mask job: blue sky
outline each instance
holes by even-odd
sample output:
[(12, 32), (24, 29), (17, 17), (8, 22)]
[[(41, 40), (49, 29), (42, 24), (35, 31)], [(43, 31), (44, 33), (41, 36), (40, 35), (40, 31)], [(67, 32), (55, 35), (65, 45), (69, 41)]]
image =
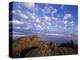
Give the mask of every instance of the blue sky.
[[(39, 3), (35, 3), (19, 2), (13, 2), (13, 10), (10, 10), (10, 15), (13, 14), (13, 18), (14, 19), (10, 20), (10, 24), (14, 24), (12, 25), (14, 26), (9, 28), (13, 28), (13, 32), (14, 36), (22, 35), (26, 35), (35, 33), (35, 32), (47, 34), (47, 33), (53, 35), (67, 36), (71, 36), (70, 35), (74, 37), (73, 35), (77, 35), (78, 31), (78, 7), (74, 5), (69, 5), (53, 4)], [(65, 35), (66, 34), (68, 35)]]

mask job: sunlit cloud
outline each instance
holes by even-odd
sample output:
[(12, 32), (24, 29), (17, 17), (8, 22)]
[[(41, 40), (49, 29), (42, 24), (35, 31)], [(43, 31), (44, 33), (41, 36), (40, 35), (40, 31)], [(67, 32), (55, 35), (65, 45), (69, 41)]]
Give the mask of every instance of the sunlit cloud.
[(17, 25), (24, 24), (24, 23), (18, 20), (13, 20), (8, 22), (11, 24)]
[(71, 26), (74, 26), (74, 21), (73, 20), (70, 22)]
[(51, 17), (52, 20), (58, 20), (58, 18), (56, 17)]
[(12, 14), (15, 14), (16, 12), (16, 10), (14, 10), (13, 9)]
[(64, 20), (66, 20), (70, 18), (72, 18), (72, 14), (68, 13), (64, 15)]
[[(72, 14), (68, 13), (66, 13), (63, 18), (64, 28), (64, 30), (67, 30), (69, 27), (69, 25), (71, 26), (75, 26), (74, 25), (73, 19), (72, 21), (70, 20), (69, 22), (69, 18), (70, 19), (73, 17)], [(71, 28), (73, 27), (70, 27)]]
[(47, 21), (51, 21), (51, 18), (48, 16), (44, 16), (44, 19)]
[(13, 15), (19, 16), (25, 19), (28, 19), (30, 17), (26, 15), (27, 14), (22, 13), (22, 11), (18, 9), (17, 10), (13, 10)]
[(25, 14), (24, 14), (19, 10), (17, 10), (16, 14), (18, 11), (18, 15), (23, 18), (26, 19), (28, 19), (30, 17), (28, 16)]
[(42, 29), (42, 26), (39, 24), (34, 24), (36, 29), (37, 31), (38, 29), (38, 31)]
[(23, 25), (30, 25), (32, 22), (29, 20), (24, 20), (23, 23)]
[(34, 19), (34, 24), (37, 30), (40, 28), (42, 28), (41, 24), (42, 26), (42, 23), (38, 17), (35, 21)]
[(38, 18), (37, 17), (33, 15), (30, 17), (34, 20)]
[(18, 9), (17, 8), (16, 13), (18, 13), (18, 14), (22, 13), (22, 11)]
[(17, 29), (21, 29), (21, 27), (19, 26), (14, 27), (13, 25), (13, 30), (14, 28)]
[(30, 18), (28, 16), (24, 14), (21, 14), (19, 15), (25, 19), (26, 19)]
[(47, 24), (51, 26), (51, 22), (46, 22)]
[(13, 15), (18, 15), (22, 13), (21, 10), (17, 9), (18, 10), (13, 10)]
[(30, 16), (32, 16), (32, 12), (28, 11), (25, 12)]
[(37, 19), (33, 21), (37, 24), (41, 24), (41, 22), (39, 18), (37, 18)]
[(35, 4), (36, 3), (31, 2), (29, 3), (25, 2), (21, 2), (22, 5), (27, 8), (32, 9), (34, 8)]
[(47, 32), (51, 32), (51, 28), (48, 26), (47, 25), (45, 29)]
[(41, 28), (41, 25), (37, 25), (38, 28)]
[(14, 15), (18, 15), (22, 13), (21, 10), (17, 9), (18, 10), (13, 10), (12, 13)]
[(65, 24), (69, 23), (68, 22), (66, 19), (64, 22), (63, 20), (64, 24)]
[(30, 30), (32, 28), (28, 27), (24, 27), (21, 29), (26, 30)]

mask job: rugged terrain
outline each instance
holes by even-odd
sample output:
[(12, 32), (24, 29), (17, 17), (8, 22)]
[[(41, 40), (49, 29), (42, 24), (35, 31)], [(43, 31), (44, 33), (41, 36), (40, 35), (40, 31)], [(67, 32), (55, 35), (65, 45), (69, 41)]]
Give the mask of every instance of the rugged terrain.
[(66, 44), (64, 44), (58, 45), (51, 42), (52, 43), (47, 42), (43, 42), (39, 41), (39, 39), (38, 35), (35, 35), (31, 36), (27, 36), (21, 37), (14, 41), (13, 42), (13, 49), (12, 53), (13, 51), (13, 56), (14, 58), (27, 57), (34, 57), (45, 56), (49, 56), (62, 55), (68, 55), (77, 54), (78, 52), (78, 47), (75, 45), (74, 44), (71, 40), (70, 44), (69, 42)]

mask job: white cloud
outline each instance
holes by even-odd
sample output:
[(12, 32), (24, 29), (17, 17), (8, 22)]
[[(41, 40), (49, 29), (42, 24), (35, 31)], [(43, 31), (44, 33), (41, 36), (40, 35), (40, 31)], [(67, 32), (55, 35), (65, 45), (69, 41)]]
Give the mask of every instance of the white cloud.
[(13, 34), (17, 33), (21, 33), (19, 32), (15, 32), (14, 30)]
[(36, 13), (34, 12), (31, 14), (34, 16), (36, 16)]
[(36, 22), (34, 24), (36, 28), (36, 29), (40, 29), (42, 24), (40, 20), (39, 19), (38, 17), (37, 19), (33, 21)]
[(52, 33), (46, 33), (46, 35), (52, 35), (56, 36), (65, 37), (65, 35), (64, 34)]
[(51, 26), (51, 22), (46, 22), (47, 24)]
[(42, 28), (40, 24), (34, 24), (36, 28), (36, 30), (40, 30)]
[(56, 17), (52, 17), (53, 20), (58, 20), (58, 18)]
[(29, 21), (24, 21), (25, 24), (29, 24), (29, 25), (33, 22)]
[(73, 27), (74, 24), (72, 20), (71, 22), (67, 20), (73, 17), (72, 14), (68, 13), (67, 13), (64, 15), (63, 22), (65, 25), (64, 26), (64, 30), (68, 29), (67, 28), (67, 25), (68, 23), (72, 25)]
[(65, 24), (69, 23), (68, 22), (66, 19), (64, 22), (63, 20), (64, 24)]
[(18, 24), (22, 24), (24, 23), (18, 20), (13, 20), (8, 22), (11, 24), (16, 24), (14, 25)]
[(44, 29), (48, 32), (50, 32), (51, 31), (49, 27), (50, 26), (46, 26), (46, 29)]
[(17, 9), (18, 10), (13, 10), (13, 15), (15, 15), (25, 18), (23, 19), (28, 19), (30, 17), (25, 14), (23, 14), (21, 10)]
[(18, 10), (13, 10), (12, 13), (14, 15), (18, 15), (22, 13), (21, 10), (17, 9)]
[[(13, 26), (13, 29), (25, 30), (28, 30), (32, 27), (25, 27), (17, 26)], [(17, 33), (19, 32), (14, 32)]]
[(63, 19), (66, 20), (70, 18), (72, 18), (72, 14), (68, 13), (66, 14), (65, 14)]
[(21, 29), (21, 27), (19, 26), (13, 26), (13, 29)]
[(51, 21), (51, 17), (48, 16), (44, 16), (44, 19), (47, 21)]
[(45, 14), (43, 15), (47, 14), (51, 14), (53, 17), (56, 12), (57, 14), (57, 9), (50, 6), (49, 8), (49, 6), (45, 6), (42, 10), (42, 14)]
[(37, 25), (38, 28), (41, 28), (41, 25)]
[(26, 13), (30, 16), (33, 14), (29, 11), (26, 11)]
[(40, 20), (38, 19), (40, 18), (38, 18), (34, 20), (34, 24), (39, 25), (41, 25), (42, 24)]
[(43, 13), (46, 14), (50, 13), (51, 11), (51, 9), (49, 7), (45, 6), (42, 10)]
[(25, 30), (29, 30), (31, 28), (29, 27), (25, 27), (21, 29)]
[(30, 17), (33, 19), (37, 19), (37, 17), (33, 15)]
[(16, 10), (14, 10), (13, 9), (12, 14), (15, 14), (16, 12)]
[(17, 9), (18, 10), (13, 10), (13, 15), (18, 15), (22, 13), (21, 10)]
[(55, 26), (57, 29), (58, 25), (58, 24), (56, 24)]
[(74, 35), (72, 33), (62, 32), (59, 31), (55, 32), (55, 31), (52, 33), (45, 33), (48, 35), (53, 35), (65, 37), (72, 37)]
[(24, 17), (23, 18), (27, 19), (30, 18), (26, 15), (22, 13), (18, 16)]
[(18, 14), (22, 13), (21, 10), (17, 9), (16, 12), (16, 13), (20, 13)]
[(38, 19), (36, 19), (35, 22), (39, 23), (42, 22)]
[(74, 24), (70, 24), (73, 26), (74, 26)]
[(27, 8), (31, 9), (34, 8), (35, 4), (36, 3), (30, 2), (31, 3), (27, 2), (22, 2), (22, 5)]
[(73, 26), (74, 26), (74, 22), (73, 20), (69, 23)]

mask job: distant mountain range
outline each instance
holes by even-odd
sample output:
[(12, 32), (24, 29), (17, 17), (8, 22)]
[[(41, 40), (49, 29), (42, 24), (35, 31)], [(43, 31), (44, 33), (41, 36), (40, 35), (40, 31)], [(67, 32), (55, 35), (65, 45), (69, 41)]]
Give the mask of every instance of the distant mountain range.
[[(70, 34), (66, 33), (64, 34), (60, 34), (54, 33), (56, 34), (48, 33), (44, 33), (46, 34), (40, 33), (38, 33), (39, 37), (39, 40), (44, 42), (45, 41), (56, 43), (58, 44), (65, 43), (68, 41), (74, 40), (72, 41), (76, 44), (78, 44), (78, 36), (74, 34)], [(35, 34), (29, 34), (27, 35), (14, 35), (13, 38), (15, 40), (20, 37), (25, 36), (31, 36)]]

